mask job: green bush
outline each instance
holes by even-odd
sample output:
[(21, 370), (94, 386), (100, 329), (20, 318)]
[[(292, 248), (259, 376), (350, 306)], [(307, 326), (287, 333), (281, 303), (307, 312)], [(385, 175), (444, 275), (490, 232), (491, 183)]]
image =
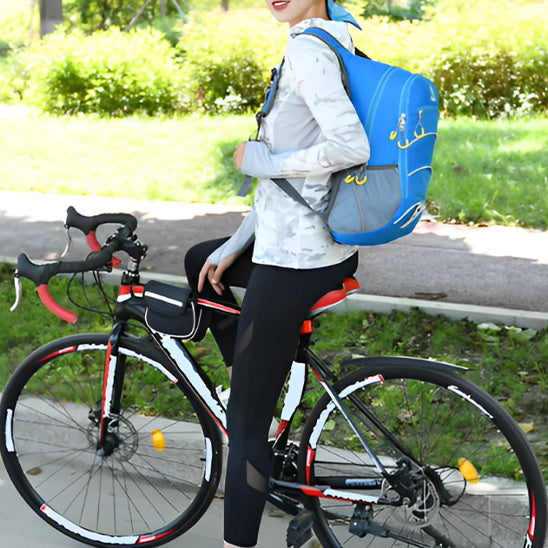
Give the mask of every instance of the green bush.
[(536, 58), (518, 57), (515, 53), (503, 51), (491, 52), (475, 52), (470, 49), (458, 53), (452, 52), (443, 54), (431, 64), (425, 72), (434, 80), (440, 94), (440, 107), (443, 112), (453, 116), (463, 115), (489, 119), (516, 114), (528, 114), (548, 111), (548, 102), (546, 94), (546, 84), (548, 80), (548, 53), (538, 49)]
[[(147, 25), (161, 30), (143, 29), (126, 33), (114, 30), (89, 35), (57, 33), (35, 44), (23, 53), (19, 47), (3, 48), (5, 57), (0, 57), (0, 101), (12, 101), (19, 97), (39, 103), (44, 110), (54, 113), (96, 113), (114, 115), (196, 112), (212, 114), (256, 110), (262, 102), (270, 68), (279, 62), (286, 42), (287, 26), (275, 22), (266, 7), (239, 9), (240, 4), (255, 5), (255, 0), (234, 1), (228, 14), (219, 10), (203, 11), (219, 6), (219, 2), (200, 2), (194, 0), (187, 5), (202, 11), (190, 11), (187, 20), (168, 18)], [(420, 22), (392, 21), (385, 18), (359, 19), (361, 1), (355, 0), (346, 4), (361, 23), (363, 32), (351, 29), (356, 45), (375, 59), (425, 74), (434, 80), (440, 91), (442, 113), (446, 116), (470, 115), (486, 119), (544, 114), (548, 111), (548, 35), (545, 31), (545, 22), (548, 18), (548, 3), (531, 0), (509, 0), (503, 4), (490, 0), (438, 0), (426, 19)], [(17, 29), (10, 24), (3, 34), (15, 37)]]
[(61, 33), (51, 35), (30, 50), (26, 56), (34, 81), (36, 98), (46, 112), (57, 114), (78, 113), (95, 113), (114, 116), (129, 115), (137, 112), (146, 114), (169, 113), (178, 107), (179, 92), (176, 75), (177, 69), (169, 44), (162, 38), (160, 33), (138, 30), (127, 33), (112, 29), (85, 37), (80, 34), (65, 35)]
[(22, 92), (26, 85), (23, 75), (21, 66), (18, 64), (16, 56), (12, 54), (6, 58), (0, 57), (0, 103), (12, 103), (23, 98)]
[[(202, 21), (197, 13), (182, 28), (184, 34), (176, 48), (170, 46), (181, 26), (172, 27), (168, 39), (166, 29), (158, 30), (141, 28), (127, 33), (114, 29), (100, 31), (88, 36), (81, 33), (66, 33), (59, 31), (32, 45), (22, 56), (22, 64), (19, 70), (25, 101), (36, 103), (46, 112), (57, 114), (94, 113), (113, 116), (130, 115), (137, 112), (151, 115), (178, 112), (222, 113), (232, 112), (237, 113), (257, 109), (263, 101), (271, 60), (279, 58), (276, 38), (264, 42), (264, 34), (271, 33), (275, 26), (266, 10), (256, 10), (258, 26), (270, 25), (263, 33), (249, 33), (248, 20), (239, 14), (212, 14)], [(8, 95), (11, 81), (0, 76), (0, 94)], [(25, 84), (24, 74), (30, 75), (30, 81)], [(287, 32), (281, 29), (281, 38)]]
[(256, 29), (250, 33), (249, 22), (253, 17), (245, 18), (217, 13), (209, 16), (205, 19), (195, 18), (188, 24), (178, 48), (182, 62), (182, 77), (186, 110), (213, 113), (227, 112), (236, 113), (257, 109), (263, 101), (269, 68), (266, 63), (267, 48), (264, 47), (264, 35)]
[[(147, 2), (143, 0), (63, 0), (64, 28), (72, 30), (76, 28), (88, 32), (93, 32), (99, 30), (106, 30), (114, 27), (125, 29), (134, 19), (138, 13), (137, 23), (149, 23), (160, 16), (159, 1)], [(167, 16), (175, 16), (179, 13), (174, 2), (166, 1), (165, 6)], [(187, 0), (177, 0), (177, 4), (183, 11), (187, 11), (189, 7)]]
[(375, 59), (419, 72), (433, 79), (439, 87), (442, 111), (446, 116), (473, 115), (482, 118), (507, 117), (511, 115), (532, 115), (548, 111), (548, 34), (545, 29), (548, 16), (548, 3), (528, 0), (512, 0), (502, 3), (491, 0), (437, 0), (428, 20), (420, 22), (393, 22), (380, 18), (363, 21), (364, 32), (355, 34), (357, 46)]

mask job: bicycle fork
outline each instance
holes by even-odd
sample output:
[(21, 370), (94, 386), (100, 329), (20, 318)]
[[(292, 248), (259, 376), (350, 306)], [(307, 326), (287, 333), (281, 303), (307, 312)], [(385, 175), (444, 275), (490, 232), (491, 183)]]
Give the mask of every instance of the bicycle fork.
[(97, 427), (96, 449), (101, 456), (109, 456), (118, 448), (120, 441), (117, 432), (121, 407), (121, 398), (125, 369), (124, 365), (125, 356), (119, 354), (119, 343), (123, 329), (121, 323), (115, 323), (108, 342), (105, 363), (103, 384), (101, 397), (90, 412), (90, 419), (94, 421)]

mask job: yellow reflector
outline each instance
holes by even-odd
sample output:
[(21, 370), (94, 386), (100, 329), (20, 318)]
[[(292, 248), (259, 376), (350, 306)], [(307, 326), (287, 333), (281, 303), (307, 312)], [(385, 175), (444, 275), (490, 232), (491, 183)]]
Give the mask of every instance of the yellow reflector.
[(152, 442), (154, 447), (159, 451), (163, 451), (165, 447), (165, 439), (163, 433), (159, 430), (157, 429), (152, 432)]
[(478, 483), (479, 477), (477, 470), (471, 462), (464, 458), (460, 458), (458, 462), (459, 471), (467, 482), (474, 484)]

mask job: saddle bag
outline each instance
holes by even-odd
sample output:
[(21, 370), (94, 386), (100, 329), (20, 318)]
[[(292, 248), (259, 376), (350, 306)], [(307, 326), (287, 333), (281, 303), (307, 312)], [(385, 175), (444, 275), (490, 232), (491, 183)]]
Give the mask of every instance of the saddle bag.
[(197, 305), (190, 289), (177, 287), (155, 281), (150, 281), (144, 287), (143, 297), (145, 304), (145, 321), (148, 327), (154, 332), (180, 338), (184, 340), (200, 340), (204, 336), (207, 329), (207, 322), (203, 321), (203, 309)]

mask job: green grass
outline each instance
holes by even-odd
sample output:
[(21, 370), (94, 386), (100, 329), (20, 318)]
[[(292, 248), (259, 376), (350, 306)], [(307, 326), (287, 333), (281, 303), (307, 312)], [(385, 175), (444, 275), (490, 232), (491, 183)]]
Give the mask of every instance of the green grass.
[(434, 162), (434, 173), (429, 196), (439, 207), (440, 217), (444, 220), (452, 219), (465, 223), (479, 223), (483, 222), (506, 225), (521, 225), (545, 230), (548, 226), (548, 163), (545, 158), (548, 147), (548, 119), (478, 122), (465, 119), (442, 121), (439, 139), (436, 146)]
[[(148, 200), (241, 203), (235, 196), (243, 177), (232, 166), (232, 154), (237, 143), (248, 138), (255, 128), (253, 116), (191, 117), (172, 119), (133, 118), (127, 119), (69, 118), (31, 116), (21, 119), (2, 119), (3, 130), (0, 139), (0, 190), (126, 197)], [(469, 223), (492, 223), (546, 229), (548, 225), (548, 164), (544, 158), (548, 146), (548, 118), (479, 123), (470, 119), (445, 120), (441, 122), (434, 162), (434, 173), (429, 194), (431, 212), (439, 214), (441, 220)], [(251, 195), (245, 201), (251, 203)]]
[(3, 120), (0, 157), (0, 187), (4, 190), (33, 191), (51, 193), (129, 197), (137, 199), (197, 202), (214, 202), (233, 197), (242, 180), (231, 164), (233, 151), (238, 141), (247, 139), (255, 126), (252, 117), (234, 117), (217, 118), (190, 117), (178, 120), (140, 119), (136, 118), (120, 119), (33, 117), (25, 119)]

